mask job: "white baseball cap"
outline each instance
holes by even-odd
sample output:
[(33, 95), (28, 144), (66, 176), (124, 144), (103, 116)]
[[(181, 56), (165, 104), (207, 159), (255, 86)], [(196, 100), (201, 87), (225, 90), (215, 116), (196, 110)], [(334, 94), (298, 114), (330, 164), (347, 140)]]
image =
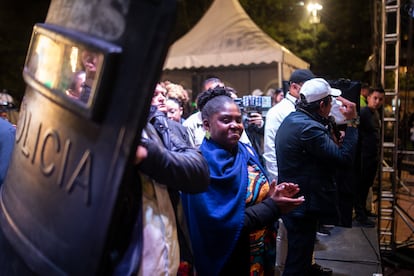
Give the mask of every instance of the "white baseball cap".
[(308, 103), (314, 102), (322, 99), (330, 95), (335, 97), (341, 95), (341, 90), (333, 88), (332, 88), (326, 80), (322, 78), (314, 78), (305, 82), (302, 86), (300, 90), (300, 94), (302, 94), (305, 98)]

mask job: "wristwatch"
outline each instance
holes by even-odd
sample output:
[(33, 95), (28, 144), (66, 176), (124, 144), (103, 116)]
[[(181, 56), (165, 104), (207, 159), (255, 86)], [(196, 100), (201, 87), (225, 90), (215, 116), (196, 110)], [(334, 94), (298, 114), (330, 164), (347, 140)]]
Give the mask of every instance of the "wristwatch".
[(347, 126), (350, 127), (356, 127), (354, 128), (358, 127), (358, 126), (360, 122), (359, 115), (358, 117), (347, 121)]

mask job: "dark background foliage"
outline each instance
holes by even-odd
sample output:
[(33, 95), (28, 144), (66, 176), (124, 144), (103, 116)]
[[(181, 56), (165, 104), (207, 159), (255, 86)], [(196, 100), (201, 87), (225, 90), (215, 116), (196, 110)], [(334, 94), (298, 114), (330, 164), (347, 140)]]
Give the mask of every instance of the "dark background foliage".
[(34, 23), (39, 22), (44, 22), (50, 1), (41, 0), (25, 1), (2, 0), (0, 3), (0, 89), (7, 89), (12, 96), (19, 102), (24, 93), (25, 86), (22, 76), (23, 65), (25, 60), (27, 49), (29, 45), (31, 33)]
[[(368, 57), (372, 52), (372, 36), (373, 32), (372, 23), (372, 0), (349, 0), (345, 1), (335, 0), (319, 0), (323, 7), (320, 13), (321, 22), (316, 25), (309, 24), (309, 14), (304, 6), (300, 2), (289, 0), (239, 0), (243, 7), (257, 25), (278, 42), (286, 47), (294, 53), (311, 64), (311, 68), (315, 73), (328, 79), (344, 78), (367, 81), (369, 77), (363, 68)], [(37, 22), (44, 22), (47, 12), (50, 0), (20, 0), (10, 1), (2, 0), (0, 4), (0, 87), (10, 90), (12, 95), (19, 101), (23, 95), (25, 86), (22, 77), (22, 69), (33, 25)], [(178, 0), (177, 20), (172, 37), (172, 42), (186, 33), (201, 17), (211, 4), (213, 0)]]

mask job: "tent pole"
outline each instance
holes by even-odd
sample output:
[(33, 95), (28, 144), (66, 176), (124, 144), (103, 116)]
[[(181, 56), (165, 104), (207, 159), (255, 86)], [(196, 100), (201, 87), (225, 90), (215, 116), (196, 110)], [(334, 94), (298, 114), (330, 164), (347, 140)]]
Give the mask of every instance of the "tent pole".
[(279, 87), (283, 87), (283, 82), (282, 82), (284, 78), (283, 73), (282, 66), (282, 62), (281, 62), (276, 63), (278, 64), (277, 68), (278, 70), (277, 75), (278, 73), (278, 85)]

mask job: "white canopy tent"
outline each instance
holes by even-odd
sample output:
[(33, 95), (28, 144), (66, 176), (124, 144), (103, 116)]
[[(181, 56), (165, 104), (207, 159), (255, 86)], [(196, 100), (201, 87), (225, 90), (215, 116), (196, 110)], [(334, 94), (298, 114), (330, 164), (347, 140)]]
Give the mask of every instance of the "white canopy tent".
[(260, 29), (245, 12), (238, 0), (215, 0), (201, 19), (190, 31), (171, 46), (166, 60), (162, 79), (181, 84), (186, 87), (198, 90), (202, 80), (211, 75), (219, 77), (228, 85), (236, 89), (240, 95), (245, 95), (258, 88), (263, 91), (272, 87), (282, 87), (282, 80), (286, 80), (295, 68), (309, 68), (309, 64), (296, 56), (286, 48), (278, 43)]

